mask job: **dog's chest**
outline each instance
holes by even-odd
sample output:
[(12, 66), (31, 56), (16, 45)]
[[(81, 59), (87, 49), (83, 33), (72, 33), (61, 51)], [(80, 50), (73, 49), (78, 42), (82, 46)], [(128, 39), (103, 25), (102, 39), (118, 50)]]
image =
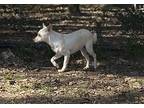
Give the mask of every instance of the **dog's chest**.
[(56, 40), (54, 41), (49, 42), (49, 46), (50, 45), (52, 50), (56, 53), (58, 52), (62, 52), (61, 51), (63, 47), (63, 42), (61, 40), (57, 41)]

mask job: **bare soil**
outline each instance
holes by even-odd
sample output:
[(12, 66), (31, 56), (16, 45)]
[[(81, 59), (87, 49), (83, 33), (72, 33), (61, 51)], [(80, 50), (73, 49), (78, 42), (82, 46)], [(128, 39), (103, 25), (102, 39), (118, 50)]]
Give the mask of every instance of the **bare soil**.
[[(56, 68), (54, 68), (50, 62), (50, 59), (54, 54), (47, 45), (42, 43), (38, 44), (31, 43), (31, 44), (22, 43), (12, 47), (7, 48), (3, 47), (1, 48), (0, 57), (1, 58), (0, 63), (0, 103), (76, 103), (74, 104), (83, 103), (140, 103), (144, 103), (144, 72), (143, 74), (144, 67), (142, 58), (138, 57), (130, 57), (129, 53), (122, 50), (112, 50), (101, 48), (98, 46), (94, 45), (94, 48), (97, 54), (98, 63), (97, 64), (98, 66), (96, 70), (92, 68), (88, 70), (81, 69), (85, 66), (85, 59), (81, 56), (79, 52), (71, 56), (71, 60), (67, 71), (59, 73)], [(64, 58), (62, 58), (57, 61), (61, 66)]]

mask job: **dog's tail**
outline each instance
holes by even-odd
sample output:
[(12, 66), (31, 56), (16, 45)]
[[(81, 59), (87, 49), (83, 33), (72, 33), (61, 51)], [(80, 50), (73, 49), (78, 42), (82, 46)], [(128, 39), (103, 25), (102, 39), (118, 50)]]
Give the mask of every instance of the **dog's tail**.
[(96, 43), (97, 39), (97, 33), (93, 33), (93, 43)]

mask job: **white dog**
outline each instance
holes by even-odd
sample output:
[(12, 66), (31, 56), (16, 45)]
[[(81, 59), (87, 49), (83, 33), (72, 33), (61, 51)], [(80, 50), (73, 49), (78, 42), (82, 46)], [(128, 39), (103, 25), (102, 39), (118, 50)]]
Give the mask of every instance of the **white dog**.
[(63, 56), (64, 56), (64, 60), (62, 69), (58, 70), (58, 72), (62, 72), (65, 71), (69, 61), (70, 55), (80, 50), (83, 56), (85, 57), (86, 61), (87, 62), (85, 67), (84, 68), (84, 69), (88, 69), (90, 64), (90, 61), (88, 53), (93, 57), (94, 61), (94, 67), (96, 70), (96, 55), (94, 51), (93, 50), (93, 43), (96, 42), (97, 38), (97, 35), (94, 33), (93, 35), (89, 30), (83, 29), (81, 29), (71, 33), (67, 34), (63, 34), (56, 32), (53, 29), (52, 31), (52, 27), (51, 23), (48, 27), (43, 24), (43, 28), (39, 31), (37, 36), (35, 37), (34, 42), (45, 42), (50, 45), (50, 46), (52, 49), (56, 54), (51, 58), (51, 62), (55, 67), (59, 68), (59, 65), (54, 61), (57, 59)]

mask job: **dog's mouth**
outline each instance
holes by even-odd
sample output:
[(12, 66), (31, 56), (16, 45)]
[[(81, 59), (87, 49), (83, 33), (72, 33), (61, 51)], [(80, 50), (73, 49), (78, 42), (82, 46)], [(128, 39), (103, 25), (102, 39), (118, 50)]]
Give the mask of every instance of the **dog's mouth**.
[(34, 38), (33, 41), (35, 42), (39, 42)]
[(35, 42), (35, 39), (32, 40)]

